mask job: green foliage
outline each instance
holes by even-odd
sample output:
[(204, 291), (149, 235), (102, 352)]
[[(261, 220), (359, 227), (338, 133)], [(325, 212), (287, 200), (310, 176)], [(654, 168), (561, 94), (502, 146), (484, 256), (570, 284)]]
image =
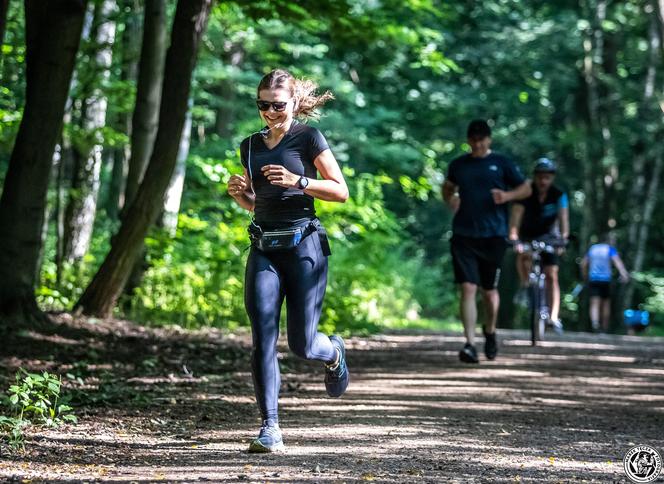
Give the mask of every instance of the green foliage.
[(56, 260), (56, 247), (55, 226), (50, 226), (44, 249), (44, 261), (42, 265), (41, 283), (36, 290), (37, 302), (46, 310), (60, 310), (72, 308), (93, 276), (98, 266), (109, 249), (110, 245), (110, 234), (117, 230), (118, 223), (109, 219), (105, 214), (100, 214), (95, 221), (94, 235), (89, 252), (81, 261), (70, 263), (64, 262), (61, 267), (59, 281)]
[[(154, 232), (147, 242), (149, 267), (131, 302), (130, 317), (156, 324), (179, 324), (186, 327), (212, 325), (233, 328), (247, 323), (243, 302), (244, 264), (249, 244), (246, 229), (250, 215), (238, 207), (225, 192), (225, 183), (233, 172), (237, 172), (237, 162), (228, 158), (222, 161), (194, 156), (187, 177), (187, 190), (176, 236), (172, 239), (163, 233)], [(393, 213), (386, 209), (383, 197), (383, 187), (394, 182), (385, 175), (357, 174), (346, 168), (345, 173), (353, 196), (346, 204), (318, 203), (317, 211), (327, 228), (333, 252), (330, 262), (329, 284), (325, 302), (322, 324), (325, 330), (356, 332), (379, 329), (408, 318), (416, 319), (422, 309), (413, 293), (436, 294), (428, 285), (437, 269), (425, 267), (421, 257), (413, 257), (407, 242), (408, 238)]]
[(419, 313), (419, 306), (412, 296), (414, 277), (418, 268), (418, 260), (406, 258), (405, 235), (393, 214), (385, 209), (382, 186), (394, 182), (385, 175), (356, 174), (351, 170), (346, 170), (345, 175), (349, 182), (349, 188), (354, 195), (344, 204), (331, 204), (319, 203), (317, 212), (325, 224), (332, 244), (333, 255), (330, 259), (330, 282), (327, 293), (323, 324), (330, 331), (337, 329), (358, 330), (365, 328), (378, 328), (404, 318), (409, 314), (414, 318)]
[(234, 204), (225, 192), (225, 185), (236, 162), (229, 159), (220, 161), (210, 158), (192, 157), (187, 179), (186, 195), (179, 218), (177, 232), (173, 238), (162, 232), (155, 231), (146, 242), (149, 268), (131, 303), (129, 315), (143, 321), (150, 321), (154, 323), (176, 323), (186, 327), (213, 325), (232, 328), (242, 324), (246, 318), (243, 308), (243, 256), (248, 245), (246, 229), (249, 217)]
[(648, 272), (633, 274), (633, 278), (636, 284), (637, 292), (645, 293), (644, 302), (640, 308), (651, 312), (651, 321), (647, 330), (649, 334), (660, 336), (664, 336), (664, 271), (650, 271)]
[[(487, 117), (494, 123), (494, 148), (513, 157), (526, 171), (538, 156), (552, 156), (560, 165), (557, 183), (569, 191), (572, 232), (594, 234), (615, 220), (621, 240), (636, 219), (630, 189), (637, 180), (635, 159), (641, 154), (647, 157), (643, 177), (648, 182), (661, 135), (662, 62), (651, 57), (648, 29), (653, 16), (650, 6), (632, 0), (607, 3), (606, 20), (596, 26), (594, 3), (493, 0), (485, 2), (379, 1), (259, 1), (251, 2), (216, 2), (199, 55), (193, 83), (192, 142), (178, 231), (174, 238), (154, 228), (147, 241), (147, 271), (139, 288), (123, 299), (117, 314), (156, 324), (213, 325), (230, 328), (246, 324), (242, 293), (248, 215), (224, 193), (229, 174), (238, 173), (237, 148), (243, 137), (261, 127), (253, 101), (259, 78), (274, 66), (288, 68), (297, 76), (312, 78), (336, 95), (318, 124), (345, 170), (352, 198), (344, 205), (318, 203), (319, 214), (331, 234), (330, 278), (323, 322), (326, 329), (375, 330), (419, 316), (442, 320), (457, 312), (448, 244), (451, 216), (442, 206), (439, 188), (450, 160), (465, 150), (464, 131), (470, 118)], [(82, 152), (96, 142), (121, 151), (129, 141), (122, 116), (132, 111), (137, 83), (123, 69), (137, 46), (124, 44), (127, 36), (117, 35), (110, 77), (92, 68), (98, 47), (91, 38), (82, 42), (71, 94), (71, 109), (62, 136)], [(62, 267), (57, 278), (54, 223), (50, 223), (38, 299), (46, 309), (70, 309), (107, 252), (118, 223), (98, 213), (91, 252), (81, 264)], [(3, 84), (0, 90), (0, 181), (7, 164), (25, 100), (25, 37), (22, 2), (11, 2), (1, 64)], [(80, 122), (87, 96), (105, 94), (109, 107), (107, 127), (93, 132)], [(664, 266), (662, 210), (655, 209), (645, 267)], [(587, 61), (596, 69), (601, 119), (588, 119)], [(561, 266), (561, 290), (568, 293), (576, 281), (574, 258), (583, 254), (584, 246)], [(140, 23), (142, 12), (122, 7), (113, 17), (120, 33), (128, 23)], [(576, 300), (564, 300), (564, 318), (569, 328), (579, 309)], [(662, 311), (656, 297), (643, 289), (636, 293), (655, 313)], [(651, 106), (643, 105), (649, 68), (655, 68)], [(106, 166), (101, 190), (108, 184), (110, 169)], [(511, 266), (503, 279), (516, 278)], [(600, 35), (605, 51), (596, 52)], [(54, 189), (49, 196), (49, 208), (55, 202)]]
[(23, 429), (32, 424), (55, 428), (67, 422), (76, 423), (78, 418), (72, 413), (73, 409), (61, 395), (61, 378), (45, 371), (40, 374), (30, 373), (21, 368), (16, 375), (16, 383), (10, 386), (6, 403), (10, 415), (0, 415), (0, 429), (8, 443), (13, 450), (19, 450), (24, 448), (24, 440)]

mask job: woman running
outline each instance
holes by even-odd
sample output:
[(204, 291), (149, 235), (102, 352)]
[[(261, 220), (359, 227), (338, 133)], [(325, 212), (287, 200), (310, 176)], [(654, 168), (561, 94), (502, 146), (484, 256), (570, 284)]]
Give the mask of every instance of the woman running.
[(285, 296), (287, 308), (287, 330), (289, 347), (298, 356), (308, 360), (316, 360), (325, 363), (325, 385), (329, 397), (340, 397), (350, 382), (342, 337), (322, 334), (317, 329), (326, 288), (329, 247), (324, 229), (316, 217), (313, 198), (329, 201), (344, 202), (348, 199), (348, 189), (340, 168), (321, 132), (294, 119), (316, 117), (318, 108), (334, 96), (328, 91), (320, 95), (316, 94), (317, 85), (312, 81), (295, 79), (288, 71), (277, 69), (264, 76), (258, 86), (256, 104), (265, 127), (242, 141), (240, 148), (244, 174), (232, 176), (228, 184), (228, 192), (240, 206), (255, 213), (249, 228), (252, 245), (247, 262), (245, 277), (245, 306), (251, 322), (253, 339), (252, 366), (255, 394), (262, 418), (262, 425), (258, 437), (250, 443), (249, 452), (272, 452), (285, 449), (278, 421), (278, 398), (280, 386), (280, 373), (277, 357), (280, 311)]

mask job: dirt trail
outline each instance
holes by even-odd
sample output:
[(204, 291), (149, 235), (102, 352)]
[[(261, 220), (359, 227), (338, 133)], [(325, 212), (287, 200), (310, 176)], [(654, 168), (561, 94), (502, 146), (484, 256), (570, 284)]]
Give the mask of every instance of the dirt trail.
[(664, 339), (568, 334), (531, 349), (525, 332), (501, 331), (501, 353), (496, 361), (470, 366), (458, 363), (459, 335), (399, 334), (349, 339), (348, 358), (352, 376), (351, 388), (341, 400), (325, 398), (321, 368), (298, 360), (284, 351), (281, 406), (281, 420), (287, 452), (276, 455), (250, 455), (245, 449), (259, 426), (248, 369), (248, 336), (230, 338), (217, 333), (186, 334), (129, 329), (103, 346), (105, 332), (84, 327), (85, 332), (67, 342), (52, 341), (48, 356), (20, 355), (23, 347), (15, 341), (19, 358), (0, 357), (5, 368), (24, 364), (66, 372), (88, 345), (98, 342), (97, 366), (90, 364), (86, 384), (97, 381), (106, 361), (125, 389), (117, 397), (79, 407), (80, 425), (30, 435), (25, 455), (0, 457), (0, 479), (21, 482), (122, 481), (161, 482), (389, 482), (627, 482), (622, 469), (622, 456), (632, 445), (649, 444), (664, 452)]

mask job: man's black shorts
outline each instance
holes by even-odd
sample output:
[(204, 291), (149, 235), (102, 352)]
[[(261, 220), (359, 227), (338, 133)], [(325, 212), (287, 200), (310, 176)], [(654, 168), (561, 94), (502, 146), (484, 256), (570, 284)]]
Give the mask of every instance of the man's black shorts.
[(486, 290), (496, 289), (499, 281), (502, 261), (507, 245), (504, 237), (472, 238), (454, 235), (451, 240), (451, 250), (456, 284), (468, 282), (479, 286)]
[(589, 281), (588, 286), (590, 297), (598, 297), (604, 299), (610, 299), (610, 282), (600, 281)]

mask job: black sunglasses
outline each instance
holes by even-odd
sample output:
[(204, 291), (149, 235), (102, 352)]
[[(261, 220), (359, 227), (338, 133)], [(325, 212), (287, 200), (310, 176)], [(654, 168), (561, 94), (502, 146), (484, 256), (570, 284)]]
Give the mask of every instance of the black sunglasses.
[(288, 104), (288, 101), (284, 102), (273, 102), (261, 100), (256, 100), (257, 107), (261, 111), (268, 111), (271, 105), (272, 109), (277, 112), (281, 112), (285, 110)]

